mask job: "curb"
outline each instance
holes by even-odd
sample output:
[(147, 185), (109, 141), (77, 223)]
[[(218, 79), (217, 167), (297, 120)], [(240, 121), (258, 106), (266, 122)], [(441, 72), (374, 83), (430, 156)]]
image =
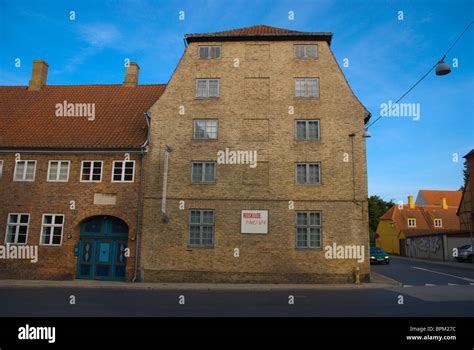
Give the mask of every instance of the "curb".
[(377, 289), (394, 288), (394, 283), (364, 283), (359, 285), (351, 284), (270, 284), (218, 284), (164, 283), (138, 283), (116, 282), (77, 281), (66, 281), (20, 280), (0, 280), (0, 288), (64, 288), (97, 289), (143, 290), (162, 290), (167, 291), (180, 290), (203, 291), (276, 291), (299, 290), (350, 290)]

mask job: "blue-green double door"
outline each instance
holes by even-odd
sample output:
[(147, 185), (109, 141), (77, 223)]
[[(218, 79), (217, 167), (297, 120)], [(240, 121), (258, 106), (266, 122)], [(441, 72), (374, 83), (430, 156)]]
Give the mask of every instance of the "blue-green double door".
[(80, 239), (78, 249), (78, 255), (77, 278), (82, 279), (117, 280), (124, 280), (126, 268), (126, 251), (128, 239), (128, 226), (120, 219), (108, 216), (92, 217), (82, 223), (80, 229)]

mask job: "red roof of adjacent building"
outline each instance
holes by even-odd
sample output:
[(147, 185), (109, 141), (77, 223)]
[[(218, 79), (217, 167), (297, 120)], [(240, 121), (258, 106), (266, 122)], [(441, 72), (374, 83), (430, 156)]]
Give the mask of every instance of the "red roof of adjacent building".
[[(40, 91), (29, 91), (26, 86), (0, 86), (0, 149), (132, 149), (139, 148), (146, 142), (147, 134), (147, 124), (144, 114), (159, 98), (165, 90), (166, 85), (139, 85), (132, 87), (118, 85), (47, 85), (42, 87)], [(95, 120), (89, 120), (85, 117), (62, 117), (56, 116), (56, 104), (64, 104), (64, 100), (68, 103), (90, 103), (95, 105)]]
[[(453, 232), (460, 231), (460, 222), (457, 214), (457, 207), (448, 207), (446, 210), (439, 206), (422, 206), (416, 205), (414, 209), (405, 204), (400, 210), (398, 205), (392, 206), (381, 218), (381, 220), (391, 220), (399, 231), (401, 231), (410, 235), (417, 234), (427, 234)], [(442, 227), (437, 229), (434, 225), (434, 219), (442, 219)], [(408, 227), (408, 218), (412, 218), (416, 220), (416, 227)]]
[(462, 191), (455, 191), (433, 190), (419, 190), (419, 192), (416, 201), (418, 203), (420, 198), (423, 198), (425, 200), (420, 204), (426, 205), (430, 205), (439, 206), (441, 202), (442, 198), (446, 198), (447, 205), (450, 207), (459, 207), (462, 195)]
[(185, 38), (187, 42), (198, 41), (203, 41), (211, 39), (222, 40), (243, 39), (256, 38), (263, 39), (267, 38), (275, 39), (304, 38), (308, 38), (312, 40), (323, 40), (330, 43), (332, 37), (332, 33), (326, 32), (307, 32), (292, 30), (264, 25), (257, 25), (253, 26), (223, 31), (197, 34), (186, 34)]

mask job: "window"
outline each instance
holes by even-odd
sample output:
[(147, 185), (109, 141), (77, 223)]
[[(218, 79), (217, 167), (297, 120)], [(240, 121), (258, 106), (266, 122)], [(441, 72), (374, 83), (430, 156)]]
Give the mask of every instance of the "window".
[(408, 227), (416, 227), (416, 219), (412, 218), (408, 218)]
[(102, 177), (102, 166), (103, 162), (101, 161), (82, 161), (81, 176), (81, 182), (100, 182)]
[(219, 97), (219, 79), (197, 79), (196, 82), (196, 97), (201, 98), (214, 98)]
[(64, 220), (64, 215), (60, 214), (43, 214), (40, 244), (43, 245), (61, 245), (62, 241), (63, 230)]
[(220, 58), (221, 52), (221, 47), (219, 46), (199, 46), (199, 58), (202, 59), (215, 59)]
[(321, 213), (316, 211), (312, 211), (308, 212), (296, 212), (296, 244), (297, 248), (321, 248)]
[(189, 237), (189, 246), (208, 247), (213, 246), (214, 228), (215, 225), (214, 212), (213, 210), (190, 210)]
[(0, 177), (2, 177), (3, 171), (3, 160), (0, 160)]
[(200, 140), (213, 139), (217, 139), (218, 121), (216, 120), (209, 119), (205, 120), (194, 120), (194, 127), (193, 138), (196, 139)]
[(313, 98), (318, 97), (319, 97), (319, 78), (295, 78), (295, 97)]
[(16, 161), (15, 166), (14, 177), (14, 181), (34, 181), (35, 176), (36, 162), (37, 161), (29, 160), (23, 160), (25, 161), (18, 160), (20, 161)]
[(319, 128), (319, 120), (297, 120), (296, 123), (296, 140), (319, 140), (320, 135)]
[(216, 162), (192, 162), (192, 183), (211, 183), (215, 182), (216, 178)]
[(133, 182), (134, 180), (134, 169), (135, 161), (114, 161), (113, 164), (112, 182)]
[(320, 163), (296, 163), (296, 176), (297, 184), (320, 184)]
[(29, 220), (29, 214), (21, 213), (10, 213), (8, 216), (7, 233), (6, 231), (5, 243), (22, 244), (26, 244), (27, 240)]
[(295, 58), (300, 59), (312, 59), (317, 58), (318, 54), (317, 49), (317, 45), (313, 44), (306, 44), (302, 45), (300, 44), (296, 44), (298, 45), (294, 45), (294, 54)]
[(437, 228), (442, 228), (442, 219), (438, 218), (437, 218), (435, 219), (434, 220), (434, 227)]
[(48, 172), (48, 177), (47, 181), (52, 182), (67, 182), (68, 180), (69, 173), (70, 161), (49, 161)]

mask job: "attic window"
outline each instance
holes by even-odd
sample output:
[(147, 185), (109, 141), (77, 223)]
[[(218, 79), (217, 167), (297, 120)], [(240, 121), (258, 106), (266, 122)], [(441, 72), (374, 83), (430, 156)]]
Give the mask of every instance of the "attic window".
[(305, 45), (300, 44), (296, 44), (295, 46), (294, 44), (294, 54), (295, 58), (300, 59), (313, 59), (317, 58), (318, 54), (317, 49), (317, 45), (311, 44), (303, 44)]
[(441, 228), (442, 226), (442, 219), (438, 218), (434, 219), (434, 227), (437, 228)]
[(416, 219), (414, 218), (408, 218), (408, 227), (416, 227)]
[(216, 59), (220, 58), (221, 52), (221, 47), (219, 46), (199, 46), (199, 58), (202, 59)]

